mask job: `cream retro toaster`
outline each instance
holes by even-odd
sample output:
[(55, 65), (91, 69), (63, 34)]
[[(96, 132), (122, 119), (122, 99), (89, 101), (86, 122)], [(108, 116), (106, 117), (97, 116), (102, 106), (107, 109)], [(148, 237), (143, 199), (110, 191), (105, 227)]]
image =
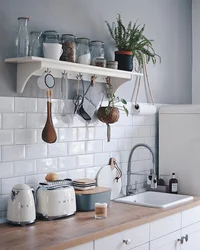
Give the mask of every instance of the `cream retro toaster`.
[(40, 185), (37, 190), (36, 193), (36, 208), (37, 216), (39, 217), (41, 216), (45, 218), (50, 220), (68, 216), (75, 214), (76, 210), (76, 201), (74, 188), (72, 186), (60, 185)]

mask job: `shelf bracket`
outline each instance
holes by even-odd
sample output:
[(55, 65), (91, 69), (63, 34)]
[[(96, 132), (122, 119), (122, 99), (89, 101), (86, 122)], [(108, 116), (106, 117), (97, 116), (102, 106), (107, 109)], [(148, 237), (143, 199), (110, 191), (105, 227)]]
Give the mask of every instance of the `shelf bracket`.
[(21, 93), (23, 92), (26, 85), (31, 76), (36, 74), (37, 71), (42, 69), (42, 65), (41, 62), (32, 62), (30, 63), (21, 63), (17, 64), (17, 93)]

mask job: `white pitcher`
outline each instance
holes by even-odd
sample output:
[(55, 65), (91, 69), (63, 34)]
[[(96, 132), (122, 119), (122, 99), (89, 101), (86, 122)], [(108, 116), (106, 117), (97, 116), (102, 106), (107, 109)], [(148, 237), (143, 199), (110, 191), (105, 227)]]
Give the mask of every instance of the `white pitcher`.
[(59, 60), (61, 55), (62, 55), (63, 51), (62, 46), (61, 44), (53, 43), (43, 43), (43, 48), (44, 58), (52, 59), (57, 60)]

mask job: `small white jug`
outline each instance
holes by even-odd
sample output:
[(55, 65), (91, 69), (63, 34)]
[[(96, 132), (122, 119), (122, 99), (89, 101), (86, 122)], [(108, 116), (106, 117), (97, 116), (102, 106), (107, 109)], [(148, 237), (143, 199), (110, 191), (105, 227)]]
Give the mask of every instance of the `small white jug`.
[(62, 46), (61, 44), (53, 43), (43, 43), (43, 48), (44, 58), (52, 59), (57, 60), (59, 60), (61, 55), (62, 55), (63, 51)]

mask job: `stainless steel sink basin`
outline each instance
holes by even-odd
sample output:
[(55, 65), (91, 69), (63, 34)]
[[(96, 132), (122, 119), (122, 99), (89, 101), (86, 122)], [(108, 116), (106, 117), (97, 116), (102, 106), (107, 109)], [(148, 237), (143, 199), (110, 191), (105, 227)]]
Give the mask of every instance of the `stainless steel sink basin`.
[(145, 206), (149, 207), (162, 208), (166, 208), (177, 205), (193, 200), (193, 197), (191, 196), (182, 195), (174, 194), (163, 193), (148, 191), (150, 192), (146, 192), (131, 196), (127, 196), (122, 198), (115, 199), (114, 201), (117, 202), (129, 204)]

